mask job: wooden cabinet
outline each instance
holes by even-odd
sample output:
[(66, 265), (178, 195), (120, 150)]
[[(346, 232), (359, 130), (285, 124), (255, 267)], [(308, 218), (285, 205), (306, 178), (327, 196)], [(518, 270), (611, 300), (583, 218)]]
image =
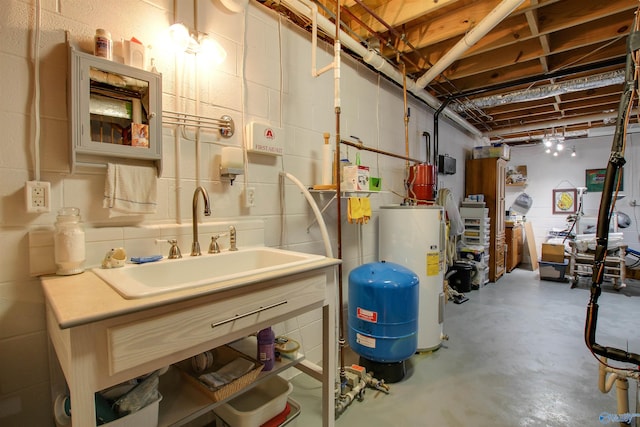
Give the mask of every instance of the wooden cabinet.
[(71, 173), (75, 172), (76, 166), (88, 166), (105, 165), (109, 162), (124, 159), (143, 164), (154, 163), (160, 176), (162, 163), (162, 79), (161, 75), (108, 60), (79, 51), (69, 45), (69, 71), (68, 75), (69, 105), (69, 120), (71, 140)]
[(510, 272), (522, 262), (523, 246), (523, 228), (521, 224), (511, 224), (506, 226), (505, 231), (505, 235), (507, 247), (506, 271)]
[(489, 210), (490, 226), (489, 269), (489, 281), (496, 282), (505, 272), (505, 200), (506, 160), (498, 158), (485, 158), (483, 159), (470, 159), (466, 161), (465, 176), (466, 195), (475, 194), (483, 194), (486, 206)]

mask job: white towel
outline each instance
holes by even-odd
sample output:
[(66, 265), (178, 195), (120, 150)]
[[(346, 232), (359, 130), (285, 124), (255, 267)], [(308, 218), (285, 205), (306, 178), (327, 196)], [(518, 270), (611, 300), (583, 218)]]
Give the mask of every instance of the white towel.
[(155, 167), (123, 165), (109, 163), (106, 174), (103, 207), (110, 209), (110, 215), (137, 214), (152, 214), (156, 212), (157, 204), (157, 172)]

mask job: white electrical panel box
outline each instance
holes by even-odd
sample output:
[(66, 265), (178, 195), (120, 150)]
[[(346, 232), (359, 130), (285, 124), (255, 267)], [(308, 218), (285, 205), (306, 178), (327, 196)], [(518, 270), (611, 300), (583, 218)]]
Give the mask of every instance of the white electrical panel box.
[(275, 156), (279, 156), (283, 155), (284, 147), (284, 129), (256, 122), (250, 122), (247, 126), (247, 149), (249, 152)]

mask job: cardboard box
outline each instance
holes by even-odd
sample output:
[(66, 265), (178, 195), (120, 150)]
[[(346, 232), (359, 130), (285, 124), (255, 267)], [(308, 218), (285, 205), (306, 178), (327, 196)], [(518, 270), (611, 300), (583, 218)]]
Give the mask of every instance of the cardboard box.
[(563, 244), (543, 243), (542, 246), (542, 253), (541, 260), (546, 262), (559, 263), (563, 263), (565, 258), (564, 253), (565, 248)]
[(370, 177), (369, 166), (354, 165), (352, 166), (345, 166), (343, 169), (343, 185), (340, 186), (343, 191), (369, 191), (369, 181)]

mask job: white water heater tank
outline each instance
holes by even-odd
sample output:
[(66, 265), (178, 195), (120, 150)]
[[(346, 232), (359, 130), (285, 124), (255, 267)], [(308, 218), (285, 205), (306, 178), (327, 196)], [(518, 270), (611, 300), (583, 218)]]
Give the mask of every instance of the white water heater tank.
[(411, 206), (392, 205), (380, 207), (379, 234), (379, 260), (397, 263), (409, 269), (419, 276), (418, 342), (417, 351), (427, 351), (439, 348), (443, 338), (443, 324), (445, 297), (443, 288), (445, 260), (445, 233), (444, 210), (439, 206), (423, 205)]

